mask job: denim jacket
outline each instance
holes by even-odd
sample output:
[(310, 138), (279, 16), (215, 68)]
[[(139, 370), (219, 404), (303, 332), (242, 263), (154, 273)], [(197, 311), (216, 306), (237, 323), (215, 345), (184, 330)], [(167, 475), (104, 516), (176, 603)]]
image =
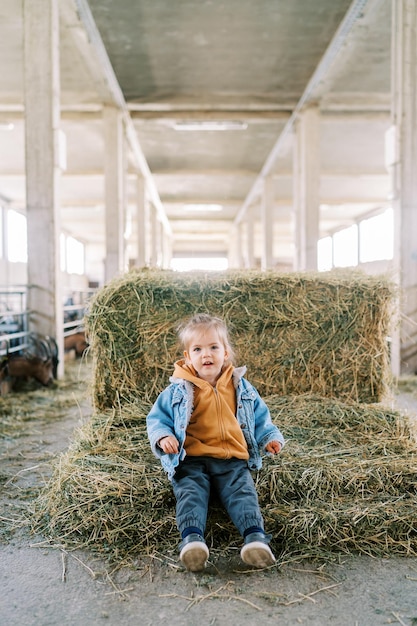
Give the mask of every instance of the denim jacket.
[[(173, 476), (179, 463), (183, 460), (186, 454), (184, 447), (187, 426), (193, 410), (194, 388), (192, 383), (183, 379), (171, 377), (169, 385), (158, 397), (147, 417), (147, 431), (153, 453), (159, 459), (170, 480)], [(272, 422), (269, 410), (257, 391), (243, 376), (246, 371), (246, 367), (235, 368), (233, 375), (233, 381), (236, 389), (237, 411), (236, 417), (242, 429), (248, 447), (249, 455), (248, 465), (251, 470), (259, 470), (262, 466), (262, 460), (261, 455), (268, 443), (275, 440), (284, 445), (284, 437), (278, 428)], [(179, 454), (165, 454), (157, 443), (161, 438), (172, 434), (179, 441)]]

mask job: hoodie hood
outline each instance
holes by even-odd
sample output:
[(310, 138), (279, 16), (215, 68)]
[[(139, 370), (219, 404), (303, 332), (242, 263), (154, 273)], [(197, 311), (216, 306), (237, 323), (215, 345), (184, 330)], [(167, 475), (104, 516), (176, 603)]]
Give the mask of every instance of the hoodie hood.
[[(169, 381), (176, 384), (180, 380), (185, 380), (190, 382), (202, 389), (207, 384), (211, 384), (198, 377), (196, 370), (192, 365), (188, 365), (185, 359), (181, 359), (175, 362), (173, 374)], [(227, 382), (231, 377), (236, 388), (240, 380), (246, 372), (246, 366), (235, 368), (232, 364), (224, 368), (218, 381)]]

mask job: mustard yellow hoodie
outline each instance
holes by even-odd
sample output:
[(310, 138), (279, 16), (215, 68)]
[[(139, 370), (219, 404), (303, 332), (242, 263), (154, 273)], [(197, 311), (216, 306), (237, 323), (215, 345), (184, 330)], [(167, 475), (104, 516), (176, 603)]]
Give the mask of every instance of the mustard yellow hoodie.
[(236, 458), (248, 460), (249, 455), (246, 443), (240, 427), (236, 418), (236, 391), (232, 380), (233, 366), (229, 365), (222, 373), (214, 387), (209, 383), (199, 378), (193, 366), (186, 364), (184, 359), (176, 362), (173, 377), (184, 379), (192, 383), (194, 387), (194, 405), (187, 431), (184, 445), (187, 455), (194, 456), (205, 456), (223, 459)]

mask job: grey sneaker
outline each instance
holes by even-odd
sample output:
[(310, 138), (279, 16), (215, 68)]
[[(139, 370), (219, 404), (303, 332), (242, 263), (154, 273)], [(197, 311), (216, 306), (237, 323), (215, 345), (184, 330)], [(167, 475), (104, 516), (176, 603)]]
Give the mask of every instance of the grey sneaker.
[(241, 550), (240, 555), (243, 562), (253, 567), (259, 568), (264, 568), (269, 567), (277, 561), (268, 544), (271, 537), (259, 532), (249, 534), (245, 538), (244, 545)]
[(180, 560), (187, 570), (192, 572), (196, 572), (204, 570), (209, 556), (209, 551), (204, 539), (202, 536), (196, 533), (192, 533), (184, 539), (180, 545)]

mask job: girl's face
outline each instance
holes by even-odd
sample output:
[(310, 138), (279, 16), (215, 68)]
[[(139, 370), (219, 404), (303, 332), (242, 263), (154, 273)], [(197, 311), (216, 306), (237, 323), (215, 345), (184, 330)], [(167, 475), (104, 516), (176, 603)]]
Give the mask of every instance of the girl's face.
[(209, 328), (195, 331), (191, 336), (188, 350), (183, 351), (187, 363), (192, 365), (200, 378), (208, 382), (214, 386), (221, 374), (223, 366), (228, 354), (223, 343), (221, 342), (217, 331), (213, 328)]

